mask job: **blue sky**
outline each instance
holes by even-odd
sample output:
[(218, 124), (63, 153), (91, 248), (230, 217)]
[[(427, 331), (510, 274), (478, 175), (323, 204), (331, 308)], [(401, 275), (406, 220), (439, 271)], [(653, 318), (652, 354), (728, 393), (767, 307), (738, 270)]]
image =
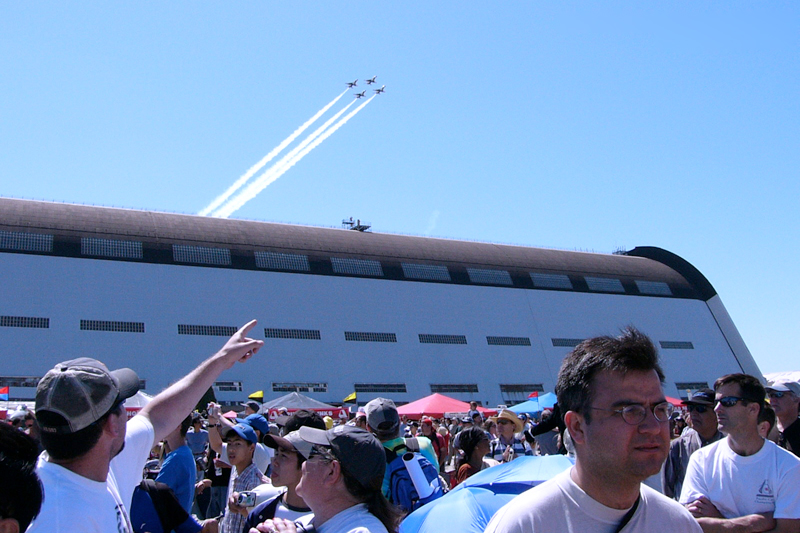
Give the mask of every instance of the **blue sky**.
[[(387, 90), (233, 216), (261, 220), (333, 226), (349, 215), (371, 222), (376, 231), (605, 252), (647, 244), (668, 249), (694, 264), (713, 283), (763, 372), (799, 369), (793, 333), (800, 322), (798, 263), (798, 147), (800, 143), (800, 5), (795, 3), (689, 2), (504, 2), (497, 5), (457, 2), (224, 3), (222, 2), (5, 2), (0, 9), (0, 195), (196, 214), (311, 116), (345, 89), (345, 82), (374, 76)], [(349, 103), (349, 93), (322, 119)]]

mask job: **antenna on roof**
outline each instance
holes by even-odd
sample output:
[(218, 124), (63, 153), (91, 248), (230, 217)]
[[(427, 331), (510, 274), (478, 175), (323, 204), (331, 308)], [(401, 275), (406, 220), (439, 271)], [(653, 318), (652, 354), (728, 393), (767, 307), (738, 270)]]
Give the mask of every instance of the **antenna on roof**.
[(352, 216), (348, 219), (342, 219), (342, 225), (343, 229), (356, 230), (354, 231), (367, 232), (371, 227), (370, 223), (365, 222), (362, 223), (361, 219), (354, 220)]

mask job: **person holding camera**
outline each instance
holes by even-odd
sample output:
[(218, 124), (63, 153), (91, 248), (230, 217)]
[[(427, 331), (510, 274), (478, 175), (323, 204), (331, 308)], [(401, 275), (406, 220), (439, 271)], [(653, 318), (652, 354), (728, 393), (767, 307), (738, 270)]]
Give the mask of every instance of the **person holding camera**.
[[(232, 467), (232, 471), (228, 488), (228, 503), (247, 506), (245, 502), (236, 501), (234, 493), (242, 494), (268, 481), (253, 461), (253, 457), (258, 440), (255, 431), (248, 425), (240, 423), (230, 428), (225, 434), (224, 439), (227, 446), (228, 459)], [(245, 517), (227, 508), (220, 523), (220, 533), (240, 533), (244, 531)]]

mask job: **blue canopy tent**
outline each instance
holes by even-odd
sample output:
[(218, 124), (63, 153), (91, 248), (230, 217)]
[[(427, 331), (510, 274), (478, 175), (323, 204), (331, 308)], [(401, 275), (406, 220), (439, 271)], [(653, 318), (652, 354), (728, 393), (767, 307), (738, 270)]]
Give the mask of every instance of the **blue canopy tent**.
[(561, 455), (521, 457), (511, 462), (492, 467), (473, 475), (444, 496), (424, 506), (407, 516), (400, 526), (399, 533), (439, 533), (443, 531), (455, 531), (467, 533), (479, 533), (483, 532), (494, 513), (516, 496), (536, 485), (553, 477), (573, 465), (572, 460)]
[(530, 414), (541, 412), (545, 409), (552, 409), (558, 399), (554, 393), (549, 392), (508, 408), (512, 411), (517, 414), (525, 413)]

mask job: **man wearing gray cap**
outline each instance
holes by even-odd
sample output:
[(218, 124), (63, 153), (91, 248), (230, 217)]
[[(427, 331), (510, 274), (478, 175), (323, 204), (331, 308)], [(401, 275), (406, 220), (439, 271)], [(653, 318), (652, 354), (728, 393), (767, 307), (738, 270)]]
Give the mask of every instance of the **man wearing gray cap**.
[(110, 371), (99, 361), (85, 357), (60, 363), (43, 377), (37, 388), (37, 419), (42, 431), (42, 442), (46, 451), (40, 457), (37, 470), (45, 490), (45, 500), (41, 512), (28, 531), (52, 533), (76, 531), (106, 533), (110, 532), (129, 533), (133, 530), (128, 514), (133, 492), (141, 479), (144, 463), (152, 446), (167, 436), (190, 412), (219, 375), (238, 361), (246, 361), (264, 342), (245, 337), (257, 322), (251, 321), (233, 335), (219, 351), (186, 376), (158, 395), (128, 422), (124, 402), (139, 390), (139, 378), (132, 369)]
[[(402, 456), (408, 449), (408, 441), (400, 436), (400, 418), (396, 406), (392, 400), (383, 398), (376, 398), (367, 403), (365, 409), (367, 420), (367, 428), (382, 444), (385, 449), (390, 451), (397, 456)], [(433, 465), (437, 472), (439, 471), (439, 463), (431, 441), (425, 438), (415, 439), (419, 452)], [(390, 490), (390, 480), (387, 472), (383, 479), (382, 488), (384, 496), (392, 501)]]
[(717, 428), (717, 418), (714, 408), (714, 400), (715, 394), (713, 390), (704, 388), (693, 393), (687, 401), (682, 402), (689, 412), (691, 427), (686, 429), (680, 436), (672, 441), (670, 445), (670, 450), (661, 472), (662, 490), (663, 494), (676, 500), (679, 498), (690, 456), (700, 448), (717, 441), (725, 437)]
[(779, 380), (766, 388), (770, 404), (775, 412), (780, 435), (778, 445), (792, 452), (797, 456), (800, 456), (800, 422), (798, 418), (800, 414), (800, 386), (797, 382), (785, 380)]
[[(314, 513), (313, 528), (319, 533), (396, 533), (400, 516), (382, 494), (381, 487), (385, 466), (385, 454), (379, 441), (367, 431), (351, 426), (341, 425), (327, 431), (309, 427), (301, 427), (298, 432), (302, 440), (313, 445), (308, 458), (302, 465), (302, 476), (296, 490)], [(296, 523), (275, 518), (257, 526), (258, 531), (273, 533), (279, 531), (292, 533), (297, 531)]]

